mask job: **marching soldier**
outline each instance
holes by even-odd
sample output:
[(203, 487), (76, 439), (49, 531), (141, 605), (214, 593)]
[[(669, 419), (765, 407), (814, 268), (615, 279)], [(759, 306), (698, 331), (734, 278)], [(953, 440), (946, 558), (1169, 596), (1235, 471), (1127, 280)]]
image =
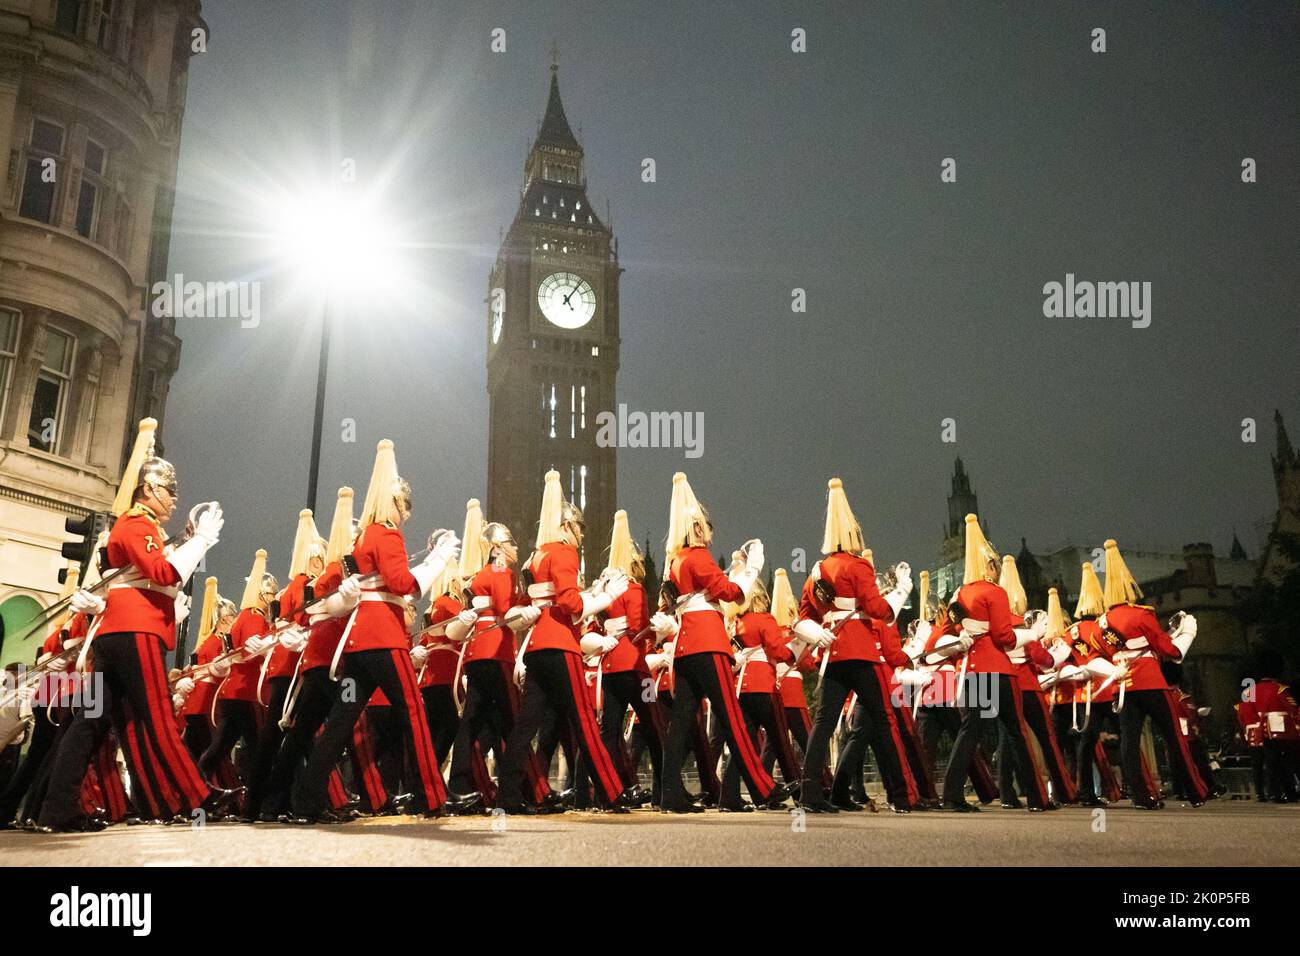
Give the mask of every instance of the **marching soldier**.
[[(803, 679), (805, 672), (815, 670), (817, 665), (813, 655), (806, 653), (789, 663), (776, 663), (774, 667), (774, 706), (781, 711), (787, 731), (786, 735), (775, 740), (770, 736), (765, 739), (761, 757), (764, 768), (770, 774), (777, 763), (777, 749), (782, 746), (790, 750), (785, 760), (792, 761), (799, 772), (784, 781), (788, 788), (796, 788), (802, 775), (802, 761), (795, 756), (790, 738), (799, 746), (799, 758), (805, 753), (812, 724), (804, 691)], [(778, 568), (774, 571), (771, 613), (781, 631), (787, 647), (791, 647), (791, 629), (798, 617), (798, 606), (785, 569)], [(831, 788), (832, 780), (828, 769), (824, 775), (823, 784), (826, 789)]]
[(595, 714), (587, 699), (578, 636), (583, 621), (605, 610), (628, 589), (626, 574), (608, 568), (590, 590), (579, 591), (580, 560), (578, 550), (583, 541), (583, 512), (563, 498), (558, 471), (546, 473), (536, 549), (528, 564), (533, 582), (527, 590), (533, 607), (516, 612), (520, 621), (533, 621), (523, 640), (515, 670), (525, 681), (519, 715), (508, 737), (500, 771), (498, 805), (508, 812), (533, 812), (534, 806), (524, 801), (527, 764), (531, 754), (531, 741), (548, 715), (568, 725), (586, 756), (599, 803), (606, 809), (621, 813), (629, 807), (621, 778), (600, 736)]
[(217, 690), (214, 708), (214, 729), (211, 743), (200, 758), (199, 766), (206, 778), (212, 780), (220, 766), (232, 756), (236, 743), (242, 743), (238, 771), (240, 779), (247, 785), (251, 775), (251, 765), (258, 738), (258, 731), (263, 715), (258, 695), (264, 655), (275, 645), (275, 639), (266, 637), (271, 628), (272, 606), (279, 586), (274, 576), (266, 572), (267, 552), (258, 548), (246, 583), (238, 614), (229, 634), (231, 650), (240, 652), (233, 660), (231, 670)]
[(1133, 804), (1142, 809), (1159, 809), (1162, 803), (1143, 775), (1140, 750), (1143, 725), (1149, 716), (1157, 733), (1164, 738), (1175, 778), (1191, 806), (1198, 807), (1208, 798), (1208, 787), (1194, 765), (1185, 735), (1181, 731), (1159, 664), (1160, 659), (1180, 661), (1196, 635), (1196, 620), (1183, 613), (1173, 636), (1164, 631), (1151, 608), (1134, 603), (1143, 593), (1125, 563), (1114, 539), (1105, 541), (1105, 613), (1098, 621), (1103, 630), (1117, 639), (1114, 662), (1118, 668), (1119, 691), (1115, 705), (1119, 711), (1121, 750), (1125, 778)]
[(962, 721), (945, 774), (942, 809), (967, 813), (980, 809), (964, 800), (964, 784), (985, 722), (996, 721), (1000, 733), (1006, 734), (1007, 751), (1015, 762), (1017, 783), (1028, 799), (1030, 812), (1048, 809), (1046, 795), (1029, 752), (1021, 698), (1008, 652), (1017, 642), (1008, 595), (996, 582), (1001, 574), (1001, 557), (980, 529), (976, 514), (965, 516), (965, 558), (964, 583), (952, 600), (960, 621), (965, 658), (956, 691)]
[[(504, 747), (516, 722), (520, 706), (519, 691), (512, 678), (516, 664), (516, 634), (528, 629), (543, 612), (520, 601), (514, 568), (518, 560), (518, 547), (510, 529), (497, 521), (484, 525), (478, 498), (467, 501), (461, 572), (469, 576), (470, 607), (462, 610), (446, 629), (446, 637), (461, 646), (459, 672), (464, 674), (465, 693), (463, 710), (453, 746), (449, 782), (454, 795), (479, 793), (485, 803), (492, 798), (491, 785), (484, 772), (481, 739), (491, 741), (499, 772), (505, 761)], [(553, 809), (555, 804), (545, 772), (532, 750), (530, 737), (524, 765), (529, 799), (535, 808)]]
[[(430, 727), (432, 744), (440, 766), (451, 752), (461, 719), (457, 703), (455, 685), (460, 669), (460, 651), (462, 647), (446, 636), (446, 626), (465, 609), (463, 597), (464, 588), (459, 561), (449, 561), (443, 573), (433, 583), (429, 592), (435, 596), (426, 613), (424, 631), (412, 646), (411, 655)], [(463, 543), (462, 556), (469, 546)]]
[[(823, 559), (811, 570), (801, 600), (799, 621), (794, 628), (795, 637), (808, 647), (819, 647), (829, 657), (822, 665), (822, 698), (805, 753), (799, 805), (809, 812), (837, 812), (838, 808), (821, 794), (819, 779), (827, 763), (830, 740), (850, 692), (864, 705), (864, 728), (882, 765), (882, 774), (904, 779), (897, 748), (886, 743), (887, 737), (897, 739), (898, 731), (890, 702), (888, 685), (875, 665), (881, 661), (876, 638), (864, 619), (893, 620), (913, 587), (907, 563), (897, 565), (897, 585), (886, 598), (880, 595), (873, 566), (861, 553), (864, 549), (861, 527), (852, 512), (839, 478), (829, 480), (825, 528), (822, 546)], [(846, 797), (851, 770), (846, 763), (843, 776), (836, 784)], [(890, 805), (897, 812), (910, 812), (915, 798), (905, 804)]]
[(325, 814), (331, 771), (344, 752), (359, 717), (376, 689), (382, 689), (411, 743), (420, 784), (416, 802), (426, 814), (440, 815), (446, 802), (445, 789), (430, 738), (429, 729), (411, 661), (403, 598), (408, 594), (423, 598), (434, 580), (459, 553), (459, 542), (452, 531), (434, 531), (425, 559), (410, 568), (401, 526), (411, 514), (411, 488), (398, 473), (392, 441), (381, 439), (360, 520), (360, 533), (351, 553), (363, 582), (361, 595), (334, 655), (340, 679), (326, 724), (295, 787), (292, 800), (297, 823), (320, 822)]
[(301, 509), (299, 517), (286, 587), (279, 597), (274, 646), (264, 658), (262, 674), (259, 679), (269, 690), (266, 716), (260, 728), (248, 784), (246, 816), (250, 822), (257, 822), (262, 815), (263, 801), (284, 735), (282, 720), (293, 676), (298, 671), (302, 652), (307, 642), (309, 621), (305, 606), (314, 600), (309, 583), (322, 573), (327, 542), (319, 536), (311, 509)]
[[(273, 766), (267, 795), (263, 800), (261, 820), (270, 823), (287, 814), (293, 785), (329, 712), (335, 693), (329, 675), (330, 667), (352, 611), (359, 602), (361, 589), (358, 579), (345, 571), (344, 562), (349, 561), (354, 537), (353, 516), (354, 490), (344, 485), (338, 492), (328, 540), (322, 558), (323, 570), (311, 583), (313, 599), (308, 608), (308, 638), (299, 663), (296, 682), (290, 687), (283, 717), (276, 717), (286, 724), (286, 732)], [(343, 810), (347, 797), (335, 770), (330, 776), (329, 789), (332, 812), (321, 814), (333, 820), (343, 820), (352, 815)]]
[(1278, 679), (1283, 662), (1280, 654), (1265, 648), (1257, 655), (1256, 678), (1246, 683), (1247, 691), (1236, 708), (1237, 718), (1252, 759), (1257, 800), (1281, 803), (1294, 802), (1297, 798), (1295, 783), (1297, 750), (1300, 745), (1300, 707), (1290, 689)]
[(764, 556), (761, 542), (753, 538), (734, 553), (730, 572), (724, 574), (708, 551), (714, 534), (707, 512), (696, 498), (683, 472), (674, 475), (667, 541), (666, 570), (676, 594), (675, 619), (660, 611), (652, 622), (661, 638), (672, 638), (675, 646), (670, 665), (674, 676), (674, 689), (665, 752), (662, 811), (678, 813), (700, 812), (703, 808), (691, 803), (681, 777), (687, 737), (691, 735), (701, 701), (708, 699), (713, 718), (719, 722), (727, 745), (756, 805), (780, 802), (785, 796), (763, 768), (745, 723), (733, 685), (731, 648), (719, 602), (747, 603), (762, 570)]
[(230, 664), (225, 660), (216, 660), (229, 649), (225, 643), (238, 613), (232, 602), (220, 597), (217, 577), (207, 577), (195, 648), (191, 656), (191, 671), (198, 668), (201, 674), (197, 679), (191, 674), (183, 674), (173, 688), (174, 696), (180, 698), (179, 712), (184, 720), (183, 739), (197, 764), (212, 740), (210, 718), (214, 698), (219, 682), (229, 674)]
[(625, 788), (635, 788), (637, 784), (635, 768), (626, 757), (623, 745), (623, 727), (628, 708), (632, 709), (644, 734), (652, 770), (651, 804), (658, 806), (662, 794), (663, 744), (665, 725), (653, 694), (646, 694), (654, 680), (646, 663), (646, 646), (653, 641), (653, 631), (647, 627), (648, 613), (647, 599), (643, 585), (646, 569), (644, 556), (632, 540), (626, 510), (615, 512), (608, 566), (626, 574), (628, 582), (627, 590), (612, 601), (605, 614), (601, 647), (608, 646), (609, 639), (617, 642), (599, 659), (602, 673), (603, 710), (601, 717), (601, 733), (607, 749), (622, 771)]
[(117, 728), (119, 740), (137, 732), (157, 760), (151, 769), (179, 794), (186, 808), (219, 809), (228, 796), (206, 785), (176, 730), (162, 653), (174, 648), (177, 596), (208, 550), (217, 543), (224, 519), (216, 504), (196, 516), (183, 541), (171, 543), (162, 528), (178, 504), (178, 476), (172, 464), (153, 455), (153, 436), (157, 421), (143, 420), (112, 511), (117, 516), (107, 541), (107, 567), (124, 570), (112, 580), (103, 597), (83, 590), (73, 596), (73, 610), (98, 616), (85, 642), (94, 646), (94, 677), (98, 691), (95, 710), (77, 708), (54, 762), (38, 829), (47, 833), (97, 828), (83, 819), (80, 798), (82, 779), (109, 726)]

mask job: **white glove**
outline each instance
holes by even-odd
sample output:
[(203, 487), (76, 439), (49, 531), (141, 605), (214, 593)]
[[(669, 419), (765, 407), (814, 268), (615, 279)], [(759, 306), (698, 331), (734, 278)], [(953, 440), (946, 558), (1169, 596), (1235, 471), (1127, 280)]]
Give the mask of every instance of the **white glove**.
[(517, 659), (515, 663), (512, 676), (516, 686), (522, 688), (526, 678), (526, 665), (521, 654)]
[(1027, 646), (1036, 640), (1034, 633), (1031, 629), (1023, 628), (1013, 628), (1013, 632), (1015, 636), (1015, 642), (1014, 649), (1018, 650)]
[(416, 645), (410, 652), (413, 667), (417, 670), (424, 667), (427, 661), (430, 652), (428, 647), (423, 645)]
[(173, 708), (174, 714), (180, 711), (184, 705), (185, 701), (185, 696), (176, 693), (172, 698)]
[(837, 636), (819, 623), (810, 619), (803, 619), (796, 623), (793, 629), (794, 636), (809, 646), (823, 649), (830, 646)]
[(192, 536), (182, 544), (172, 550), (166, 559), (178, 573), (181, 587), (187, 582), (206, 554), (218, 541), (220, 531), (224, 524), (224, 517), (219, 504), (205, 511), (198, 518), (194, 527)]
[(104, 599), (85, 589), (77, 589), (70, 598), (70, 605), (74, 612), (92, 616), (101, 614), (104, 610), (106, 605)]
[(579, 642), (581, 652), (584, 657), (589, 657), (598, 656), (604, 653), (605, 641), (604, 636), (594, 633), (587, 633), (582, 636)]
[(354, 577), (348, 577), (342, 581), (334, 593), (323, 599), (324, 613), (331, 617), (341, 617), (351, 612), (358, 604), (362, 589), (358, 579)]
[(305, 648), (307, 641), (307, 635), (301, 627), (291, 626), (281, 633), (278, 639), (279, 644), (291, 653), (299, 653)]
[(1204, 717), (1208, 717), (1212, 709), (1210, 706), (1196, 708), (1199, 716)]
[(1097, 657), (1084, 664), (1082, 668), (1090, 676), (1104, 679), (1118, 676), (1122, 670), (1106, 658)]
[(895, 575), (896, 587), (904, 589), (907, 594), (910, 594), (913, 589), (913, 583), (910, 565), (906, 562), (899, 562), (895, 567)]
[(460, 550), (460, 542), (453, 532), (444, 530), (437, 538), (423, 562), (411, 569), (411, 573), (418, 583), (420, 596), (426, 595), (434, 579), (442, 573), (448, 562), (458, 557)]
[(196, 684), (193, 678), (189, 676), (184, 676), (177, 681), (173, 689), (175, 694), (183, 698), (191, 693), (195, 688)]
[(1088, 680), (1090, 676), (1089, 672), (1083, 668), (1076, 665), (1066, 665), (1061, 667), (1058, 673), (1060, 681), (1069, 682), (1077, 682)]
[(789, 665), (782, 663), (777, 663), (775, 666), (775, 677), (778, 682), (792, 669)]
[(543, 609), (529, 605), (513, 607), (507, 611), (505, 617), (506, 624), (514, 633), (521, 633), (532, 627), (540, 618)]
[(456, 643), (462, 643), (472, 636), (475, 623), (478, 618), (477, 612), (471, 609), (464, 609), (456, 617), (449, 622), (444, 632), (447, 639)]
[(612, 601), (622, 596), (627, 590), (629, 586), (629, 579), (623, 571), (616, 569), (607, 569), (608, 573), (603, 588), (604, 593), (610, 595)]
[(675, 636), (678, 630), (678, 624), (674, 616), (661, 612), (656, 612), (651, 618), (650, 623), (657, 636), (662, 640)]
[(1041, 641), (1046, 636), (1047, 620), (1047, 615), (1044, 613), (1038, 615), (1034, 621), (1031, 629), (1036, 639)]
[(757, 576), (763, 569), (765, 558), (764, 548), (760, 539), (752, 539), (740, 548), (744, 556), (746, 569), (753, 572)]
[(582, 600), (583, 608), (580, 619), (588, 618), (607, 609), (614, 599), (614, 595), (609, 592), (607, 583), (606, 589), (598, 593), (593, 591), (580, 592), (580, 596)]
[(75, 665), (76, 661), (76, 656), (65, 657), (61, 657), (57, 655), (53, 655), (49, 663), (48, 668), (50, 672), (64, 672), (71, 671)]
[(223, 512), (219, 504), (214, 503), (212, 508), (204, 510), (198, 517), (193, 528), (193, 538), (199, 538), (205, 541), (207, 545), (205, 551), (218, 543), (220, 532), (224, 525), (224, 517)]
[(1069, 643), (1060, 639), (1047, 648), (1053, 660), (1053, 666), (1059, 668), (1069, 656), (1071, 648)]
[(957, 642), (961, 649), (959, 653), (963, 654), (968, 652), (973, 646), (976, 640), (973, 636), (963, 633)]
[(911, 591), (912, 583), (910, 577), (906, 579), (906, 589), (900, 580), (897, 585), (884, 599), (893, 612), (891, 620), (896, 620), (897, 616)]
[(189, 597), (183, 592), (179, 592), (174, 601), (174, 622), (177, 627), (186, 620), (190, 613), (191, 609), (191, 603)]
[(1180, 652), (1179, 660), (1184, 660), (1197, 633), (1197, 621), (1193, 615), (1184, 613), (1176, 633), (1172, 636), (1172, 641)]
[(223, 679), (231, 672), (231, 661), (227, 659), (213, 661), (210, 666), (209, 671), (212, 676), (217, 679)]
[(935, 677), (933, 672), (926, 670), (902, 668), (897, 671), (898, 682), (902, 685), (924, 688), (934, 682)]
[(645, 656), (646, 663), (651, 673), (655, 673), (667, 667), (668, 661), (668, 655), (661, 653), (652, 653)]
[(260, 636), (252, 636), (247, 638), (243, 646), (246, 659), (261, 655), (275, 645), (274, 639)]

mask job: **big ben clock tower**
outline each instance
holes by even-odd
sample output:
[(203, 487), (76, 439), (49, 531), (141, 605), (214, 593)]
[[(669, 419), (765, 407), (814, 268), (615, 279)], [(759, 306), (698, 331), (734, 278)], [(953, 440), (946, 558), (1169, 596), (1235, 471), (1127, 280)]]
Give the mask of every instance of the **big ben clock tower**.
[(584, 511), (586, 528), (583, 556), (589, 577), (603, 568), (616, 502), (616, 449), (597, 446), (597, 412), (615, 409), (615, 383), (619, 360), (618, 284), (620, 272), (613, 233), (592, 208), (586, 192), (583, 150), (569, 126), (560, 98), (556, 68), (553, 64), (546, 114), (527, 159), (520, 204), (489, 275), (486, 319), (489, 407), (488, 520), (505, 522), (515, 533), (525, 557), (535, 537), (545, 472), (553, 468), (560, 473), (567, 497)]

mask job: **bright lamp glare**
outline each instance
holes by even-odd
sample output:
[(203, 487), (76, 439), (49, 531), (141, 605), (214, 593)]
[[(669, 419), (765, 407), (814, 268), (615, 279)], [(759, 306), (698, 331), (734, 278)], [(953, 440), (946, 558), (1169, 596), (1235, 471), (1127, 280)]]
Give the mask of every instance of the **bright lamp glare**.
[(364, 292), (375, 295), (394, 282), (396, 247), (391, 227), (374, 206), (361, 199), (338, 193), (324, 193), (289, 199), (274, 213), (273, 228), (281, 258), (298, 281), (307, 284), (310, 291), (330, 297), (349, 297)]

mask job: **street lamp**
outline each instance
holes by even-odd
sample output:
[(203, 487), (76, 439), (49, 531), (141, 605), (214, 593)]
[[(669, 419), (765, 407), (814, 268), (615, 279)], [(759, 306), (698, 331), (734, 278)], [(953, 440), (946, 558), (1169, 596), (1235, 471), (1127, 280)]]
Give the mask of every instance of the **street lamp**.
[(329, 362), (331, 311), (368, 297), (372, 301), (383, 291), (390, 291), (395, 279), (394, 246), (391, 230), (374, 198), (343, 187), (287, 197), (274, 212), (276, 246), (285, 266), (320, 305), (322, 315), (310, 467), (307, 490), (307, 506), (316, 512), (326, 382)]

